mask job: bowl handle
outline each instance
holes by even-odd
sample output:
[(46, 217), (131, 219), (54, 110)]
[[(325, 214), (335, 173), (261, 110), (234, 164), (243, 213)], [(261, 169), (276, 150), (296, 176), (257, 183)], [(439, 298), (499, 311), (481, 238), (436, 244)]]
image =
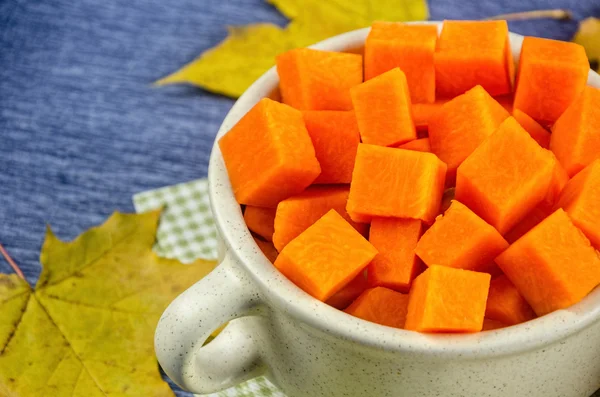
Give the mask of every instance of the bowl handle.
[[(260, 315), (262, 311), (261, 303), (258, 292), (244, 271), (230, 253), (226, 253), (224, 259), (211, 273), (184, 292), (171, 303), (160, 318), (155, 335), (155, 350), (160, 364), (169, 377), (181, 387), (194, 393), (207, 394), (223, 390), (259, 375), (265, 372), (260, 353), (266, 331), (265, 317)], [(207, 345), (202, 346), (212, 332), (229, 321), (230, 322), (220, 334)]]

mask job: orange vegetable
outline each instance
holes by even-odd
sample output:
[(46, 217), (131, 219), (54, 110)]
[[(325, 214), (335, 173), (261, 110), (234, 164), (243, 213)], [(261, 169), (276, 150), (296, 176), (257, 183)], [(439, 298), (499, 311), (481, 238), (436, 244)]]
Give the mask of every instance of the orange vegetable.
[(484, 318), (483, 326), (482, 331), (489, 331), (507, 327), (507, 325), (495, 320)]
[(453, 97), (464, 93), (475, 86), (480, 85), (493, 96), (511, 93), (514, 74), (514, 66), (508, 36), (508, 27), (506, 21), (497, 21), (444, 21), (442, 32), (438, 40), (435, 56), (436, 90), (440, 97)]
[(424, 152), (431, 152), (431, 148), (429, 138), (420, 138), (422, 139), (417, 139), (403, 144), (397, 147), (400, 149), (403, 149)]
[(326, 301), (327, 304), (340, 310), (344, 310), (346, 308), (364, 291), (368, 288), (368, 281), (365, 272), (360, 272), (354, 279), (344, 286), (341, 290), (336, 293)]
[(442, 266), (432, 266), (414, 280), (409, 296), (408, 311), (405, 325), (405, 329), (423, 332), (474, 332), (481, 331), (483, 325), (486, 303), (491, 276), (487, 274)]
[(551, 134), (543, 127), (532, 118), (522, 111), (518, 109), (514, 109), (513, 116), (519, 123), (542, 148), (548, 149), (549, 147)]
[(340, 290), (361, 272), (377, 253), (376, 249), (345, 220), (335, 210), (331, 210), (294, 239), (281, 251), (274, 264), (276, 268), (299, 287), (317, 299), (323, 301), (327, 300)]
[(448, 165), (448, 173), (447, 177), (449, 186), (453, 185), (456, 175), (456, 169), (486, 138), (492, 134), (510, 114), (500, 105), (480, 86), (476, 87), (444, 104), (441, 108), (429, 122), (429, 135), (432, 152)]
[(414, 140), (417, 136), (411, 113), (411, 102), (405, 75), (400, 69), (395, 68), (361, 84), (351, 89), (351, 94), (361, 137), (363, 143), (385, 146), (391, 146)]
[(374, 217), (388, 217), (420, 219), (428, 223), (432, 223), (439, 210), (444, 184), (446, 165), (433, 154), (364, 144), (359, 144), (350, 190), (347, 207), (348, 213), (352, 219), (358, 222), (367, 222)]
[(453, 201), (443, 216), (438, 216), (435, 222), (423, 235), (416, 247), (415, 252), (428, 266), (437, 265), (479, 271), (486, 269), (496, 256), (508, 248), (508, 244), (496, 229), (479, 217), (464, 205), (457, 201)]
[(397, 67), (405, 73), (412, 102), (432, 103), (435, 99), (435, 78), (434, 59), (437, 37), (437, 27), (433, 25), (414, 25), (390, 22), (374, 22), (365, 43), (365, 56), (364, 60), (365, 80), (368, 80)]
[(497, 130), (460, 165), (457, 174), (456, 199), (466, 205), (478, 215), (493, 226), (502, 234), (509, 231), (544, 199), (551, 184), (556, 162), (551, 153), (538, 145), (513, 117), (508, 117)]
[(428, 128), (429, 122), (448, 100), (444, 99), (442, 100), (438, 100), (433, 103), (413, 103), (411, 109), (413, 120), (417, 131), (426, 131)]
[(553, 311), (565, 308), (581, 300), (600, 283), (600, 257), (583, 233), (577, 228), (562, 209), (558, 209), (508, 248), (496, 261), (506, 275), (510, 279), (539, 317)]
[(361, 55), (337, 52), (324, 51), (306, 48), (297, 48), (284, 53), (276, 57), (277, 70), (280, 80), (280, 89), (283, 102), (300, 110), (352, 110), (352, 104), (349, 89), (363, 82), (363, 64)]
[(530, 305), (525, 300), (511, 281), (503, 275), (491, 281), (487, 302), (485, 316), (486, 318), (498, 321), (507, 325), (514, 325), (528, 321), (536, 317)]
[(525, 37), (523, 42), (518, 69), (518, 76), (515, 97), (514, 108), (522, 111), (537, 121), (545, 125), (554, 123), (565, 110), (577, 97), (581, 92), (586, 84), (589, 68), (589, 64), (583, 47), (577, 44), (534, 37)]
[(350, 183), (357, 149), (360, 139), (356, 118), (353, 111), (303, 111), (305, 124), (315, 149), (316, 156), (321, 168), (321, 173), (313, 183), (317, 184), (327, 184)]
[(382, 287), (376, 287), (364, 291), (344, 312), (362, 319), (368, 321), (387, 326), (397, 328), (403, 328), (405, 324), (408, 304), (408, 295), (404, 294)]
[(273, 208), (258, 207), (252, 206), (246, 206), (244, 213), (244, 219), (247, 226), (251, 231), (259, 235), (268, 241), (272, 240), (274, 229), (275, 209)]
[(259, 248), (267, 258), (270, 262), (274, 263), (278, 255), (278, 253), (274, 246), (271, 242), (265, 241), (258, 238), (254, 237), (254, 240)]
[(313, 186), (301, 193), (280, 202), (277, 208), (274, 224), (275, 230), (273, 236), (273, 241), (276, 248), (280, 251), (290, 242), (329, 211), (334, 209), (355, 227), (362, 234), (366, 236), (368, 225), (355, 223), (351, 221), (350, 217), (346, 211), (346, 206), (349, 190), (348, 186)]
[(550, 147), (566, 170), (569, 176), (573, 176), (593, 161), (600, 158), (600, 89), (586, 87), (583, 91), (558, 119), (552, 129)]
[(219, 141), (219, 146), (222, 153), (236, 200), (242, 204), (266, 207), (275, 207), (278, 202), (302, 191), (315, 180), (320, 173), (320, 169), (311, 140), (305, 127), (301, 112), (281, 103), (266, 98), (261, 100), (228, 132)]
[(591, 163), (587, 167), (572, 178), (566, 185), (559, 199), (557, 206), (562, 208), (566, 211), (573, 222), (587, 237), (596, 248), (600, 250), (600, 158)]
[(370, 286), (380, 286), (407, 293), (416, 274), (420, 264), (414, 251), (422, 232), (422, 221), (415, 219), (383, 218), (374, 218), (371, 223), (369, 240), (379, 252), (368, 267), (368, 277)]

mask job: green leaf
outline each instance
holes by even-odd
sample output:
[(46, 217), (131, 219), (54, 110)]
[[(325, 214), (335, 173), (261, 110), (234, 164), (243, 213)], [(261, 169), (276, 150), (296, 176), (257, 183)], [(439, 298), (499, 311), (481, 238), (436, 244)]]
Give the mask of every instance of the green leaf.
[(171, 300), (214, 268), (215, 263), (201, 260), (189, 265), (158, 257), (151, 250), (155, 237), (160, 211), (136, 215), (114, 213), (103, 225), (85, 232), (71, 243), (62, 242), (48, 229), (41, 255), (43, 269), (35, 291), (31, 291), (25, 282), (12, 275), (0, 275), (0, 395), (13, 397), (44, 396), (174, 396), (169, 387), (160, 377), (153, 347), (154, 329), (161, 314)]

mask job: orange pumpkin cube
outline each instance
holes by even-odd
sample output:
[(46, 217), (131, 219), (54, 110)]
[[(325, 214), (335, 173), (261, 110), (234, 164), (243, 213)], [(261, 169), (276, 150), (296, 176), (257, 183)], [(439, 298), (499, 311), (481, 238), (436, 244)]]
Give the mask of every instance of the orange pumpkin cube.
[(417, 139), (416, 129), (412, 120), (410, 95), (405, 75), (400, 69), (395, 68), (361, 84), (351, 89), (351, 94), (360, 133), (363, 143), (385, 146), (391, 146)]
[(514, 243), (495, 260), (504, 273), (517, 288), (538, 316), (571, 306), (582, 299), (600, 283), (600, 257), (583, 233), (575, 225), (562, 209), (558, 209)]
[(552, 182), (556, 162), (552, 153), (540, 147), (514, 118), (510, 117), (501, 124), (497, 131), (475, 150), (459, 167), (457, 173), (456, 199), (466, 205), (474, 212), (494, 227), (502, 234), (506, 233), (522, 219), (544, 199)]
[(437, 38), (437, 27), (433, 25), (414, 25), (392, 22), (374, 22), (365, 43), (364, 67), (365, 71), (365, 81), (397, 67), (405, 73), (412, 102), (417, 103), (430, 103), (435, 101), (435, 79), (434, 56)]
[(496, 256), (508, 248), (508, 244), (496, 229), (487, 223), (463, 204), (457, 201), (453, 201), (444, 215), (437, 217), (435, 222), (424, 234), (417, 244), (415, 252), (428, 266), (438, 265), (477, 271), (485, 271)]
[(365, 290), (344, 312), (364, 320), (391, 327), (403, 329), (405, 323), (408, 305), (408, 295), (404, 294), (382, 287), (377, 287)]
[(374, 217), (386, 217), (419, 219), (427, 223), (432, 223), (439, 210), (444, 187), (446, 165), (433, 154), (364, 144), (359, 144), (350, 190), (347, 207), (347, 212), (355, 222), (369, 222)]
[(250, 111), (218, 141), (237, 203), (263, 207), (274, 207), (282, 200), (302, 191), (314, 181), (321, 172), (310, 137), (305, 127), (301, 112), (283, 104), (264, 98), (257, 103)]
[(345, 220), (334, 209), (329, 212), (293, 240), (281, 251), (274, 264), (276, 268), (299, 287), (318, 300), (325, 301), (339, 291), (362, 271), (365, 267), (377, 254), (377, 250)]
[(499, 20), (497, 21), (444, 21), (442, 31), (437, 43), (435, 58), (436, 88), (438, 96), (450, 98), (464, 93), (475, 86), (480, 85), (492, 96), (511, 93), (514, 76), (514, 65), (509, 41), (507, 21)]
[(514, 108), (522, 111), (537, 121), (545, 125), (553, 124), (567, 108), (580, 94), (586, 83), (589, 70), (589, 65), (584, 48), (578, 44), (535, 37), (525, 37), (523, 41), (518, 69), (518, 77), (515, 95)]
[(405, 325), (405, 329), (423, 332), (477, 332), (482, 330), (487, 299), (491, 276), (486, 273), (482, 273), (442, 266), (432, 266), (416, 278), (409, 294), (408, 310)]
[(298, 48), (286, 52), (277, 56), (276, 60), (277, 70), (280, 81), (280, 89), (283, 102), (297, 109), (304, 110), (352, 110), (352, 104), (349, 89), (363, 82), (363, 64), (361, 55), (304, 48)]

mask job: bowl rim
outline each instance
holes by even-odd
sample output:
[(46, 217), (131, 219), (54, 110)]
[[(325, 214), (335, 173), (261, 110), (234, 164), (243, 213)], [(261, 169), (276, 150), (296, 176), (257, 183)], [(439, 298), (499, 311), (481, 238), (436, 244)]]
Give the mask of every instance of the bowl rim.
[[(354, 342), (360, 345), (388, 351), (427, 355), (443, 358), (466, 359), (507, 355), (533, 350), (569, 337), (600, 321), (600, 286), (580, 302), (566, 309), (560, 310), (521, 324), (501, 329), (470, 334), (426, 334), (389, 327), (358, 319), (317, 300), (299, 288), (280, 273), (258, 248), (244, 222), (240, 206), (235, 200), (217, 141), (261, 98), (270, 96), (277, 89), (278, 79), (276, 68), (272, 67), (253, 83), (235, 103), (223, 121), (215, 138), (209, 162), (209, 191), (211, 207), (220, 236), (263, 294), (265, 305), (275, 307), (298, 321), (341, 339)], [(335, 36), (315, 44), (311, 48), (333, 51), (341, 51), (362, 46), (371, 28), (367, 27)], [(510, 32), (509, 36), (515, 63), (518, 62), (523, 36)], [(590, 69), (587, 84), (600, 88), (600, 76)], [(436, 25), (441, 30), (442, 22), (433, 21), (411, 23)]]

